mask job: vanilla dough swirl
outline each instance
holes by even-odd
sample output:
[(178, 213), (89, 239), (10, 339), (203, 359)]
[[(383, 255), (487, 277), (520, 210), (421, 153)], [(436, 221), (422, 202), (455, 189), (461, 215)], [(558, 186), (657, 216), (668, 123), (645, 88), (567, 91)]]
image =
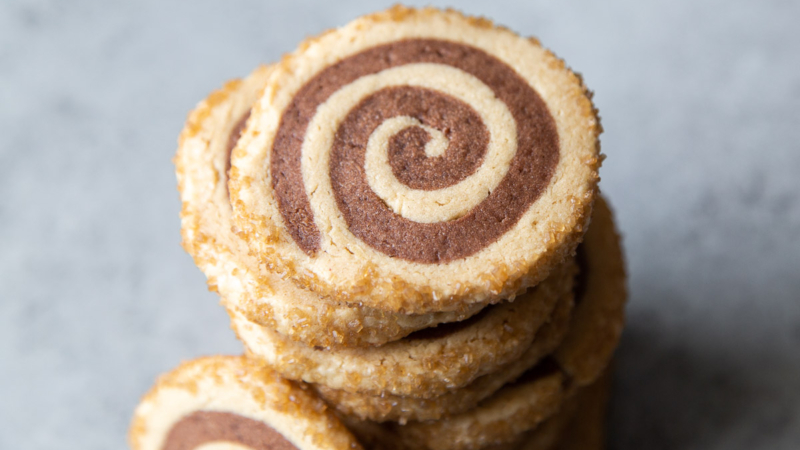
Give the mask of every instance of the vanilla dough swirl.
[[(507, 107), (516, 125), (516, 149), (501, 180), (485, 199), (458, 219), (426, 223), (412, 220), (393, 210), (371, 189), (365, 161), (370, 138), (381, 125), (396, 118), (411, 118), (410, 123), (385, 139), (392, 173), (400, 183), (412, 189), (432, 191), (458, 184), (474, 173), (485, 159), (490, 136), (479, 114), (468, 104), (440, 91), (409, 85), (385, 87), (369, 95), (350, 110), (336, 131), (330, 152), (329, 175), (338, 208), (352, 233), (375, 249), (391, 256), (422, 263), (441, 263), (473, 255), (511, 228), (548, 185), (559, 157), (558, 136), (554, 122), (541, 98), (511, 67), (479, 49), (458, 43), (429, 39), (411, 39), (375, 47), (345, 59), (321, 72), (300, 90), (284, 113), (272, 149), (270, 171), (281, 214), (289, 232), (300, 248), (312, 255), (320, 250), (320, 235), (302, 175), (302, 141), (295, 138), (306, 134), (317, 108), (343, 87), (361, 78), (392, 68), (413, 64), (435, 64), (453, 67), (480, 80)], [(435, 131), (440, 132), (448, 142), (445, 151), (439, 156), (427, 156), (426, 147)]]

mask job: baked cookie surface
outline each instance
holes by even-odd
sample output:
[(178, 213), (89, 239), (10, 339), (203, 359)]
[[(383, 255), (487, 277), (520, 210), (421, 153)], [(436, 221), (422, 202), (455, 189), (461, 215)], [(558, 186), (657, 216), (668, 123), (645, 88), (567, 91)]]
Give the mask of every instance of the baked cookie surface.
[(562, 434), (558, 443), (554, 448), (558, 450), (603, 450), (606, 446), (606, 420), (609, 400), (611, 395), (613, 377), (611, 370), (606, 370), (599, 379), (579, 391), (577, 404), (579, 405), (575, 412), (573, 417)]
[(606, 369), (619, 343), (625, 320), (626, 286), (625, 268), (620, 239), (615, 226), (612, 212), (603, 196), (598, 196), (594, 209), (591, 225), (587, 231), (583, 242), (578, 249), (576, 257), (579, 267), (579, 273), (576, 284), (575, 306), (569, 332), (554, 354), (554, 358), (570, 378), (575, 387), (585, 386), (596, 380)]
[(385, 394), (375, 395), (332, 389), (325, 386), (314, 386), (320, 395), (345, 414), (372, 421), (418, 421), (439, 419), (443, 416), (463, 412), (491, 395), (507, 383), (514, 380), (544, 357), (553, 353), (553, 358), (565, 373), (570, 392), (594, 382), (607, 367), (617, 346), (624, 323), (625, 287), (625, 273), (619, 237), (615, 230), (613, 217), (605, 199), (598, 197), (590, 226), (584, 241), (578, 248), (576, 259), (580, 267), (574, 288), (575, 308), (556, 310), (549, 323), (537, 333), (531, 346), (523, 356), (490, 374), (484, 375), (465, 387), (431, 398), (420, 398)]
[(320, 450), (324, 449), (361, 450), (361, 446), (353, 436), (319, 399), (297, 385), (281, 378), (274, 372), (263, 366), (242, 357), (223, 357), (217, 356), (197, 359), (183, 364), (171, 372), (161, 376), (156, 384), (136, 408), (129, 435), (130, 446), (134, 450), (191, 450), (197, 448), (227, 448), (261, 450)]
[(520, 37), (483, 19), (469, 18), (450, 10), (394, 8), (386, 12), (370, 15), (303, 43), (298, 51), (277, 65), (233, 154), (230, 186), (235, 220), (243, 238), (261, 262), (313, 291), (339, 301), (390, 311), (419, 314), (463, 309), (465, 305), (500, 302), (540, 282), (573, 252), (587, 225), (598, 179), (600, 124), (582, 80), (536, 41)]
[(607, 369), (598, 380), (580, 389), (576, 395), (566, 401), (558, 413), (525, 436), (517, 450), (601, 450), (605, 447), (607, 407), (611, 392), (612, 372)]
[(564, 374), (551, 360), (528, 372), (516, 382), (508, 385), (470, 411), (446, 417), (441, 420), (401, 424), (364, 421), (351, 416), (339, 416), (367, 448), (378, 450), (480, 450), (497, 449), (538, 450), (564, 449), (585, 450), (601, 449), (605, 435), (605, 419), (611, 376), (608, 370), (595, 382), (579, 389), (569, 396), (564, 383)]
[(463, 320), (480, 310), (480, 304), (457, 311), (413, 315), (399, 314), (371, 308), (342, 305), (322, 298), (313, 292), (299, 288), (295, 284), (268, 270), (250, 255), (246, 245), (234, 234), (227, 181), (230, 167), (230, 154), (246, 124), (252, 104), (257, 100), (272, 70), (272, 66), (261, 66), (245, 79), (231, 81), (200, 103), (190, 114), (180, 138), (175, 162), (182, 207), (181, 215), (183, 246), (208, 278), (209, 288), (219, 293), (227, 307), (237, 309), (251, 321), (273, 329), (283, 335), (311, 346), (334, 347), (377, 345), (399, 339), (415, 331), (443, 323)]
[(529, 371), (516, 382), (508, 385), (480, 403), (477, 407), (462, 413), (445, 417), (439, 420), (420, 422), (409, 422), (403, 425), (392, 422), (378, 423), (346, 417), (344, 422), (362, 442), (373, 442), (372, 448), (418, 449), (435, 450), (478, 450), (489, 446), (514, 445), (520, 442), (525, 433), (535, 429), (559, 410), (565, 399), (564, 378), (562, 373), (551, 361)]
[(568, 298), (558, 304), (548, 322), (539, 329), (531, 345), (520, 358), (504, 365), (461, 388), (449, 391), (431, 398), (424, 398), (387, 394), (373, 395), (330, 388), (323, 385), (312, 385), (318, 394), (344, 414), (361, 419), (380, 422), (393, 421), (397, 422), (438, 420), (445, 416), (463, 413), (473, 408), (507, 384), (515, 380), (542, 360), (558, 346), (568, 331), (571, 317), (572, 305)]
[(232, 327), (252, 356), (263, 359), (287, 378), (325, 385), (331, 388), (374, 395), (395, 395), (429, 398), (466, 386), (476, 379), (518, 360), (532, 344), (538, 331), (547, 321), (557, 304), (561, 303), (569, 315), (573, 300), (572, 288), (576, 271), (574, 261), (570, 259), (555, 271), (550, 277), (515, 300), (490, 306), (477, 315), (462, 322), (447, 324), (417, 332), (403, 339), (377, 347), (332, 349), (312, 348), (282, 337), (270, 329), (253, 323), (235, 311), (231, 311)]

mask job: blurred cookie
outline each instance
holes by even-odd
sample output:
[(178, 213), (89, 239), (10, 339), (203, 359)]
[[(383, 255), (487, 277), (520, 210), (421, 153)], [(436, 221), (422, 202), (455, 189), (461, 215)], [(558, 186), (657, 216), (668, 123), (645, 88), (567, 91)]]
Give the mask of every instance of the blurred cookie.
[(576, 395), (566, 401), (558, 413), (534, 430), (526, 434), (517, 450), (602, 450), (605, 446), (605, 420), (608, 401), (610, 395), (612, 375), (610, 370), (606, 370), (604, 374), (592, 384), (580, 389)]
[(246, 245), (232, 232), (231, 209), (227, 184), (230, 165), (230, 154), (246, 124), (251, 106), (259, 96), (273, 66), (261, 66), (245, 79), (231, 81), (203, 101), (190, 113), (180, 139), (175, 161), (182, 206), (181, 215), (183, 246), (208, 278), (209, 287), (220, 293), (228, 307), (237, 309), (250, 320), (307, 345), (324, 347), (378, 345), (400, 338), (415, 331), (443, 323), (463, 320), (480, 310), (480, 304), (458, 311), (411, 315), (393, 313), (366, 307), (350, 307), (327, 300), (312, 292), (302, 289), (275, 273), (249, 255)]
[(538, 330), (546, 321), (558, 301), (572, 303), (572, 288), (576, 271), (574, 261), (570, 260), (554, 272), (552, 276), (513, 301), (491, 306), (467, 321), (445, 325), (420, 331), (400, 340), (377, 347), (361, 348), (327, 349), (309, 347), (282, 337), (271, 330), (253, 323), (235, 311), (231, 312), (233, 328), (251, 355), (265, 360), (285, 377), (324, 385), (331, 388), (374, 395), (390, 394), (423, 398), (431, 398), (468, 385), (479, 377), (492, 372), (520, 358), (531, 345)]
[(567, 398), (562, 371), (551, 361), (546, 361), (480, 404), (473, 410), (436, 421), (412, 422), (404, 425), (363, 421), (351, 416), (339, 416), (367, 448), (374, 450), (486, 450), (496, 448), (522, 450), (601, 450), (604, 438), (605, 414), (611, 379), (609, 370), (595, 383), (577, 390), (575, 395)]
[(419, 398), (386, 394), (372, 395), (335, 390), (323, 385), (315, 387), (323, 398), (346, 414), (373, 421), (413, 421), (434, 420), (446, 415), (459, 413), (471, 408), (531, 367), (555, 349), (554, 358), (566, 374), (571, 391), (591, 383), (599, 377), (611, 359), (617, 346), (624, 322), (625, 286), (624, 265), (618, 236), (615, 229), (611, 212), (605, 200), (600, 196), (595, 205), (591, 226), (577, 252), (580, 269), (575, 285), (574, 296), (576, 306), (572, 309), (561, 308), (555, 312), (550, 324), (542, 328), (535, 338), (532, 346), (521, 358), (492, 373), (479, 378), (469, 385), (432, 398)]
[(535, 40), (523, 38), (484, 19), (467, 17), (451, 10), (396, 8), (370, 15), (305, 42), (277, 65), (232, 156), (230, 191), (238, 232), (261, 262), (320, 295), (353, 305), (413, 314), (461, 310), (467, 305), (501, 302), (544, 280), (553, 269), (573, 253), (586, 228), (595, 194), (600, 158), (597, 138), (602, 128), (582, 80)]
[(535, 428), (558, 411), (565, 399), (564, 380), (563, 374), (552, 361), (548, 361), (527, 372), (515, 382), (508, 385), (480, 403), (474, 408), (463, 413), (445, 417), (439, 420), (422, 422), (409, 422), (404, 425), (392, 422), (379, 423), (359, 420), (352, 417), (345, 418), (345, 423), (362, 442), (371, 442), (370, 448), (377, 449), (464, 450), (477, 450), (488, 446), (511, 445), (520, 441), (522, 436)]
[[(606, 370), (602, 376), (592, 384), (580, 390), (578, 394), (578, 407), (573, 418), (567, 426), (560, 438), (559, 442), (553, 449), (558, 450), (603, 450), (606, 446), (606, 419), (613, 378), (611, 370)], [(533, 450), (528, 447), (522, 450)]]
[(190, 450), (215, 444), (227, 448), (262, 450), (361, 450), (361, 446), (336, 417), (327, 410), (323, 402), (295, 384), (281, 378), (272, 371), (242, 357), (207, 357), (185, 363), (161, 378), (136, 408), (129, 436), (130, 445), (133, 450)]
[(602, 196), (598, 196), (594, 209), (591, 224), (576, 255), (580, 270), (576, 284), (575, 305), (570, 331), (554, 354), (555, 359), (570, 378), (574, 386), (578, 387), (590, 384), (599, 377), (611, 360), (614, 352), (618, 346), (625, 319), (626, 279), (624, 263), (619, 236), (616, 232), (612, 213), (606, 201)]

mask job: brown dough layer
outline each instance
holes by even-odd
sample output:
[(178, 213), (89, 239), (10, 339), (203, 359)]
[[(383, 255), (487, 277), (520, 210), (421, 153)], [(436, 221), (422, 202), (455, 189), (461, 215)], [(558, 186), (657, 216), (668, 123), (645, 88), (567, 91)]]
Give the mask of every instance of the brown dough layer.
[(231, 442), (243, 445), (254, 450), (297, 450), (297, 448), (279, 433), (264, 423), (231, 412), (201, 411), (195, 411), (175, 424), (169, 432), (163, 450), (192, 450), (204, 444), (212, 442)]
[[(409, 115), (432, 127), (443, 125), (436, 115), (456, 113), (470, 115), (463, 107), (431, 111), (431, 115), (420, 113), (425, 102), (444, 105), (457, 104), (443, 95), (427, 89), (386, 88), (365, 99), (349, 113), (336, 133), (329, 167), (332, 186), (339, 208), (351, 232), (373, 248), (391, 256), (422, 263), (444, 263), (472, 255), (493, 242), (514, 226), (531, 204), (542, 194), (549, 183), (559, 159), (559, 139), (554, 120), (540, 96), (511, 68), (494, 57), (476, 48), (452, 42), (428, 39), (410, 39), (375, 47), (347, 58), (325, 69), (303, 86), (284, 112), (273, 144), (270, 168), (272, 183), (284, 223), (294, 240), (303, 251), (312, 256), (320, 247), (320, 233), (316, 226), (301, 174), (301, 139), (318, 106), (339, 89), (361, 77), (390, 68), (412, 63), (432, 63), (452, 66), (476, 77), (492, 89), (497, 97), (506, 104), (515, 120), (517, 129), (517, 150), (506, 175), (493, 192), (467, 214), (455, 220), (436, 223), (420, 223), (409, 220), (393, 212), (369, 187), (364, 166), (367, 139), (381, 122), (397, 115)], [(464, 151), (469, 155), (481, 155), (467, 158), (466, 169), (454, 169), (453, 180), (464, 176), (475, 161), (480, 162), (485, 151), (473, 146), (481, 144), (480, 140)], [(454, 148), (461, 141), (450, 128), (440, 129), (451, 140), (447, 152), (459, 153)], [(408, 141), (414, 133), (419, 141), (419, 127), (410, 127), (396, 135), (396, 139)], [(406, 152), (396, 150), (389, 155), (396, 157)], [(380, 114), (379, 120), (371, 120), (370, 114)], [(418, 183), (407, 176), (406, 183)], [(408, 150), (412, 154), (419, 152), (419, 148)], [(439, 162), (425, 162), (432, 166)]]
[[(449, 145), (444, 154), (438, 157), (428, 157), (425, 153), (425, 145), (430, 138), (427, 132), (421, 127), (409, 127), (402, 130), (390, 140), (388, 148), (389, 162), (394, 175), (399, 181), (413, 189), (426, 190), (440, 189), (456, 184), (475, 172), (481, 164), (488, 146), (489, 134), (477, 113), (468, 105), (448, 95), (428, 89), (409, 87), (399, 87), (382, 91), (363, 101), (357, 109), (369, 108), (365, 103), (378, 101), (378, 113), (387, 114), (393, 109), (400, 115), (403, 108), (408, 115), (424, 118), (425, 124), (448, 132)], [(384, 102), (386, 94), (397, 97), (399, 102), (409, 102), (402, 105)], [(363, 128), (355, 128), (355, 133), (363, 132)], [(371, 119), (375, 123), (375, 118), (367, 115), (365, 119)], [(408, 111), (414, 106), (419, 111)], [(410, 100), (416, 103), (410, 105)], [(342, 130), (345, 135), (348, 131)]]

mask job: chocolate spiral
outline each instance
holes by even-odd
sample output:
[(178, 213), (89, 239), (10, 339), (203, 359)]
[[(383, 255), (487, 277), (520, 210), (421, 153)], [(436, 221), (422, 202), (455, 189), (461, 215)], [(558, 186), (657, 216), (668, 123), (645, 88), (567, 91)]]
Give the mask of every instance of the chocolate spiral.
[(263, 422), (252, 419), (231, 412), (196, 411), (177, 422), (168, 433), (162, 450), (192, 450), (204, 444), (214, 442), (231, 442), (245, 446), (254, 450), (297, 450), (297, 448), (279, 433)]
[(272, 148), (270, 172), (281, 215), (292, 238), (305, 253), (313, 255), (320, 249), (321, 235), (316, 225), (301, 171), (302, 138), (318, 107), (338, 90), (362, 77), (395, 67), (415, 63), (430, 63), (450, 66), (473, 76), (489, 87), (496, 97), (508, 107), (516, 126), (517, 148), (504, 177), (485, 199), (466, 214), (453, 220), (430, 223), (412, 221), (396, 213), (371, 190), (364, 167), (365, 153), (369, 137), (381, 123), (393, 117), (411, 116), (424, 125), (441, 131), (450, 142), (443, 156), (427, 157), (422, 149), (429, 137), (424, 127), (412, 126), (401, 130), (389, 140), (389, 162), (394, 174), (400, 182), (414, 189), (432, 190), (454, 185), (474, 172), (480, 165), (486, 152), (488, 133), (479, 116), (470, 106), (444, 93), (413, 86), (386, 87), (370, 95), (348, 112), (335, 134), (329, 166), (331, 185), (337, 205), (351, 233), (375, 249), (388, 255), (419, 263), (444, 263), (472, 255), (489, 245), (514, 226), (549, 184), (559, 159), (559, 143), (555, 123), (544, 102), (529, 84), (505, 63), (477, 48), (448, 41), (425, 39), (409, 39), (371, 48), (325, 68), (300, 89), (284, 112)]

